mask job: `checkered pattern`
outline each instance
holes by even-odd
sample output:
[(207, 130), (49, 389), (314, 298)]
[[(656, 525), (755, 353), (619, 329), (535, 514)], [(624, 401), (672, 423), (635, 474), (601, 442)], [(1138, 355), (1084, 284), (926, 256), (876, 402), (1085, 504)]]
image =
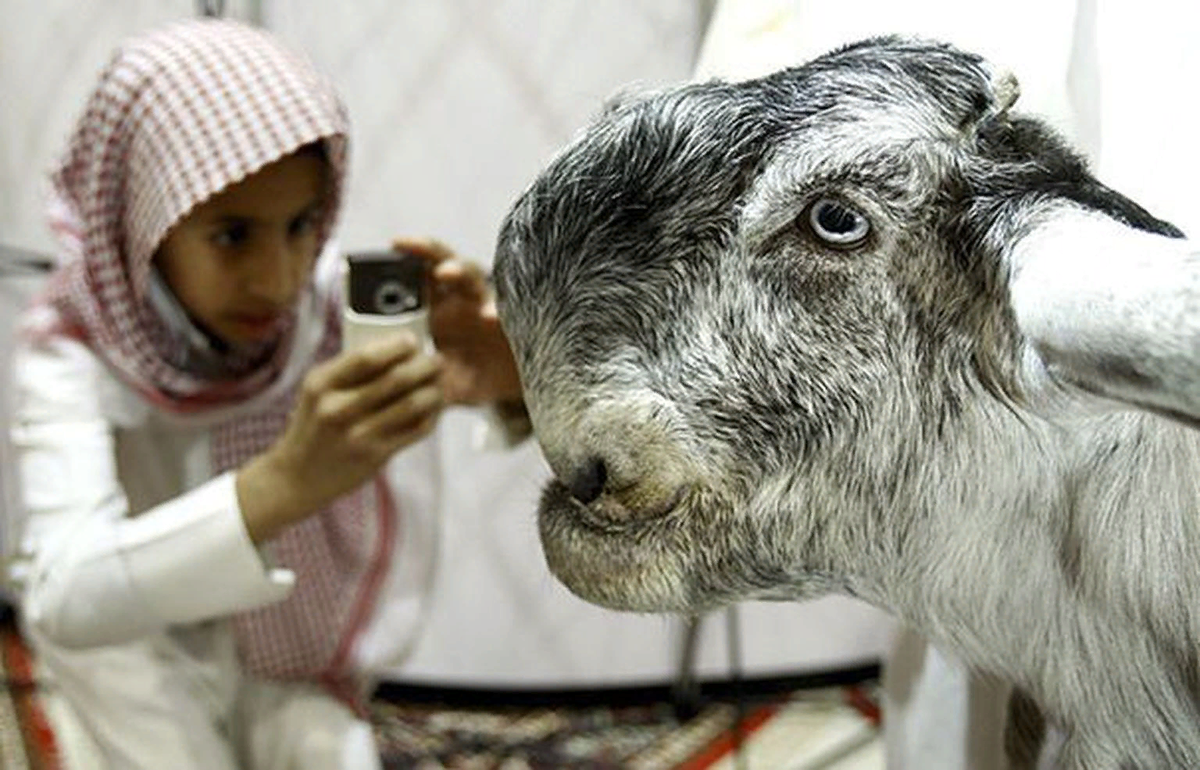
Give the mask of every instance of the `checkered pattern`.
[[(329, 204), (322, 219), (321, 242), (325, 243), (339, 208), (346, 165), (347, 116), (335, 91), (309, 65), (259, 30), (227, 20), (192, 20), (140, 37), (122, 47), (107, 66), (68, 144), (68, 152), (53, 178), (50, 223), (65, 248), (64, 263), (51, 281), (46, 303), (54, 317), (46, 326), (83, 340), (122, 380), (164, 411), (198, 416), (216, 408), (234, 410), (213, 428), (213, 464), (217, 471), (235, 468), (267, 447), (280, 434), (294, 400), (296, 382), (263, 411), (236, 408), (277, 381), (283, 371), (302, 371), (308, 367), (284, 367), (301, 346), (291, 346), (292, 319), (274, 347), (233, 358), (228, 370), (238, 376), (212, 380), (174, 365), (162, 322), (145, 301), (145, 287), (154, 253), (171, 227), (206, 198), (306, 144), (323, 141), (332, 168)], [(351, 637), (367, 615), (390, 554), (391, 501), (381, 481), (337, 502), (333, 507), (286, 531), (267, 547), (276, 562), (297, 572), (297, 588), (285, 602), (234, 618), (246, 668), (269, 677), (342, 680)], [(339, 344), (336, 312), (325, 317), (326, 335), (313, 361), (332, 355)], [(320, 296), (316, 307), (331, 308), (330, 297)], [(330, 288), (314, 284), (312, 291), (329, 293)]]
[[(353, 677), (346, 669), (349, 641), (362, 619), (361, 612), (373, 605), (375, 587), (390, 554), (383, 550), (390, 542), (390, 523), (371, 519), (367, 512), (378, 509), (380, 518), (393, 516), (385, 483), (379, 478), (373, 490), (369, 485), (336, 502), (333, 511), (307, 519), (289, 529), (265, 547), (270, 560), (297, 570), (299, 579), (292, 593), (284, 602), (241, 614), (233, 618), (240, 639), (243, 664), (250, 670), (276, 678), (323, 678), (336, 685), (338, 693), (355, 689), (344, 681)], [(213, 435), (213, 449), (218, 471), (230, 469), (264, 448), (259, 437), (276, 436), (283, 430), (292, 393), (274, 408), (260, 413), (238, 416), (218, 426)], [(336, 351), (337, 338), (328, 338), (320, 357)]]
[(160, 321), (142, 300), (153, 254), (171, 226), (214, 193), (304, 145), (323, 139), (335, 171), (322, 236), (327, 236), (340, 200), (346, 160), (346, 115), (332, 87), (307, 64), (260, 31), (233, 22), (209, 20), (186, 22), (132, 41), (120, 49), (103, 73), (69, 142), (67, 154), (52, 178), (51, 226), (67, 247), (67, 259), (79, 256), (53, 281), (52, 290), (64, 321), (84, 330), (99, 354), (128, 382), (151, 398), (166, 396), (169, 409), (184, 411), (259, 390), (272, 369), (225, 387), (172, 367)]

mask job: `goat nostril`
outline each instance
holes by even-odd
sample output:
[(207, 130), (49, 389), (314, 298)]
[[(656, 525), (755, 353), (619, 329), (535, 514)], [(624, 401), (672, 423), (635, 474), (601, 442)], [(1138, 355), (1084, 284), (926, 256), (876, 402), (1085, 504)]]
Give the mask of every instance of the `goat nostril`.
[(569, 489), (573, 497), (580, 502), (586, 505), (597, 499), (603, 491), (607, 478), (607, 469), (602, 459), (594, 457), (588, 460), (576, 471), (569, 484)]

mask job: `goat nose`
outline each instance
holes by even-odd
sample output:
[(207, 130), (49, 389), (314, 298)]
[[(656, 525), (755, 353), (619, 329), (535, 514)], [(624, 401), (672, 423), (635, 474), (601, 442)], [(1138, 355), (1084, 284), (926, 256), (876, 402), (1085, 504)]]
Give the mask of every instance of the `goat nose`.
[(607, 478), (607, 470), (603, 460), (598, 457), (592, 457), (585, 462), (577, 469), (568, 483), (568, 487), (573, 497), (580, 502), (586, 505), (596, 500), (602, 494)]

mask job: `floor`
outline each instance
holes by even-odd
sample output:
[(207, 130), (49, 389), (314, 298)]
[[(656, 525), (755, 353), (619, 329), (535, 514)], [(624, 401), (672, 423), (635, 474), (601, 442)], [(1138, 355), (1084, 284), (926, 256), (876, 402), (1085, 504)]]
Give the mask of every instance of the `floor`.
[[(876, 671), (870, 667), (825, 679), (758, 679), (735, 683), (704, 683), (694, 695), (682, 700), (665, 687), (574, 693), (570, 699), (555, 701), (555, 695), (540, 696), (541, 702), (531, 702), (528, 692), (518, 697), (487, 691), (473, 693), (385, 684), (372, 706), (372, 717), (386, 770), (710, 770), (880, 770), (884, 769)], [(0, 692), (0, 766), (8, 770), (102, 770), (80, 738), (53, 731), (55, 702), (37, 683), (34, 661), (11, 626), (0, 625), (0, 654), (5, 686)]]

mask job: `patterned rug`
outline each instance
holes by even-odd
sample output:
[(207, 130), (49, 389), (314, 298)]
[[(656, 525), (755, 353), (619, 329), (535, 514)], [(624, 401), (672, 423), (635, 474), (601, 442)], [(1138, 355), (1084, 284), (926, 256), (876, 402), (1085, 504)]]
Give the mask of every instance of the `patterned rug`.
[[(386, 770), (733, 770), (746, 767), (762, 770), (833, 768), (863, 770), (883, 767), (867, 755), (880, 730), (875, 667), (816, 677), (707, 683), (684, 703), (666, 687), (631, 688), (555, 694), (507, 693), (383, 685), (371, 709)], [(0, 695), (0, 768), (7, 770), (64, 770), (38, 694), (32, 658), (10, 623), (0, 619), (0, 659), (5, 685)]]
[(0, 768), (7, 770), (60, 770), (61, 766), (52, 732), (37, 695), (37, 688), (33, 674), (33, 662), (28, 650), (14, 629), (11, 614), (0, 610), (0, 670), (3, 674), (3, 689), (0, 693)]
[[(377, 731), (386, 768), (424, 770), (713, 770), (743, 766), (764, 770), (831, 768), (878, 740), (879, 718), (873, 683), (824, 689), (795, 691), (749, 705), (711, 701), (690, 718), (680, 721), (671, 702), (659, 702), (639, 706), (514, 709), (472, 709), (380, 702), (376, 710)], [(862, 762), (853, 767), (875, 767)]]

